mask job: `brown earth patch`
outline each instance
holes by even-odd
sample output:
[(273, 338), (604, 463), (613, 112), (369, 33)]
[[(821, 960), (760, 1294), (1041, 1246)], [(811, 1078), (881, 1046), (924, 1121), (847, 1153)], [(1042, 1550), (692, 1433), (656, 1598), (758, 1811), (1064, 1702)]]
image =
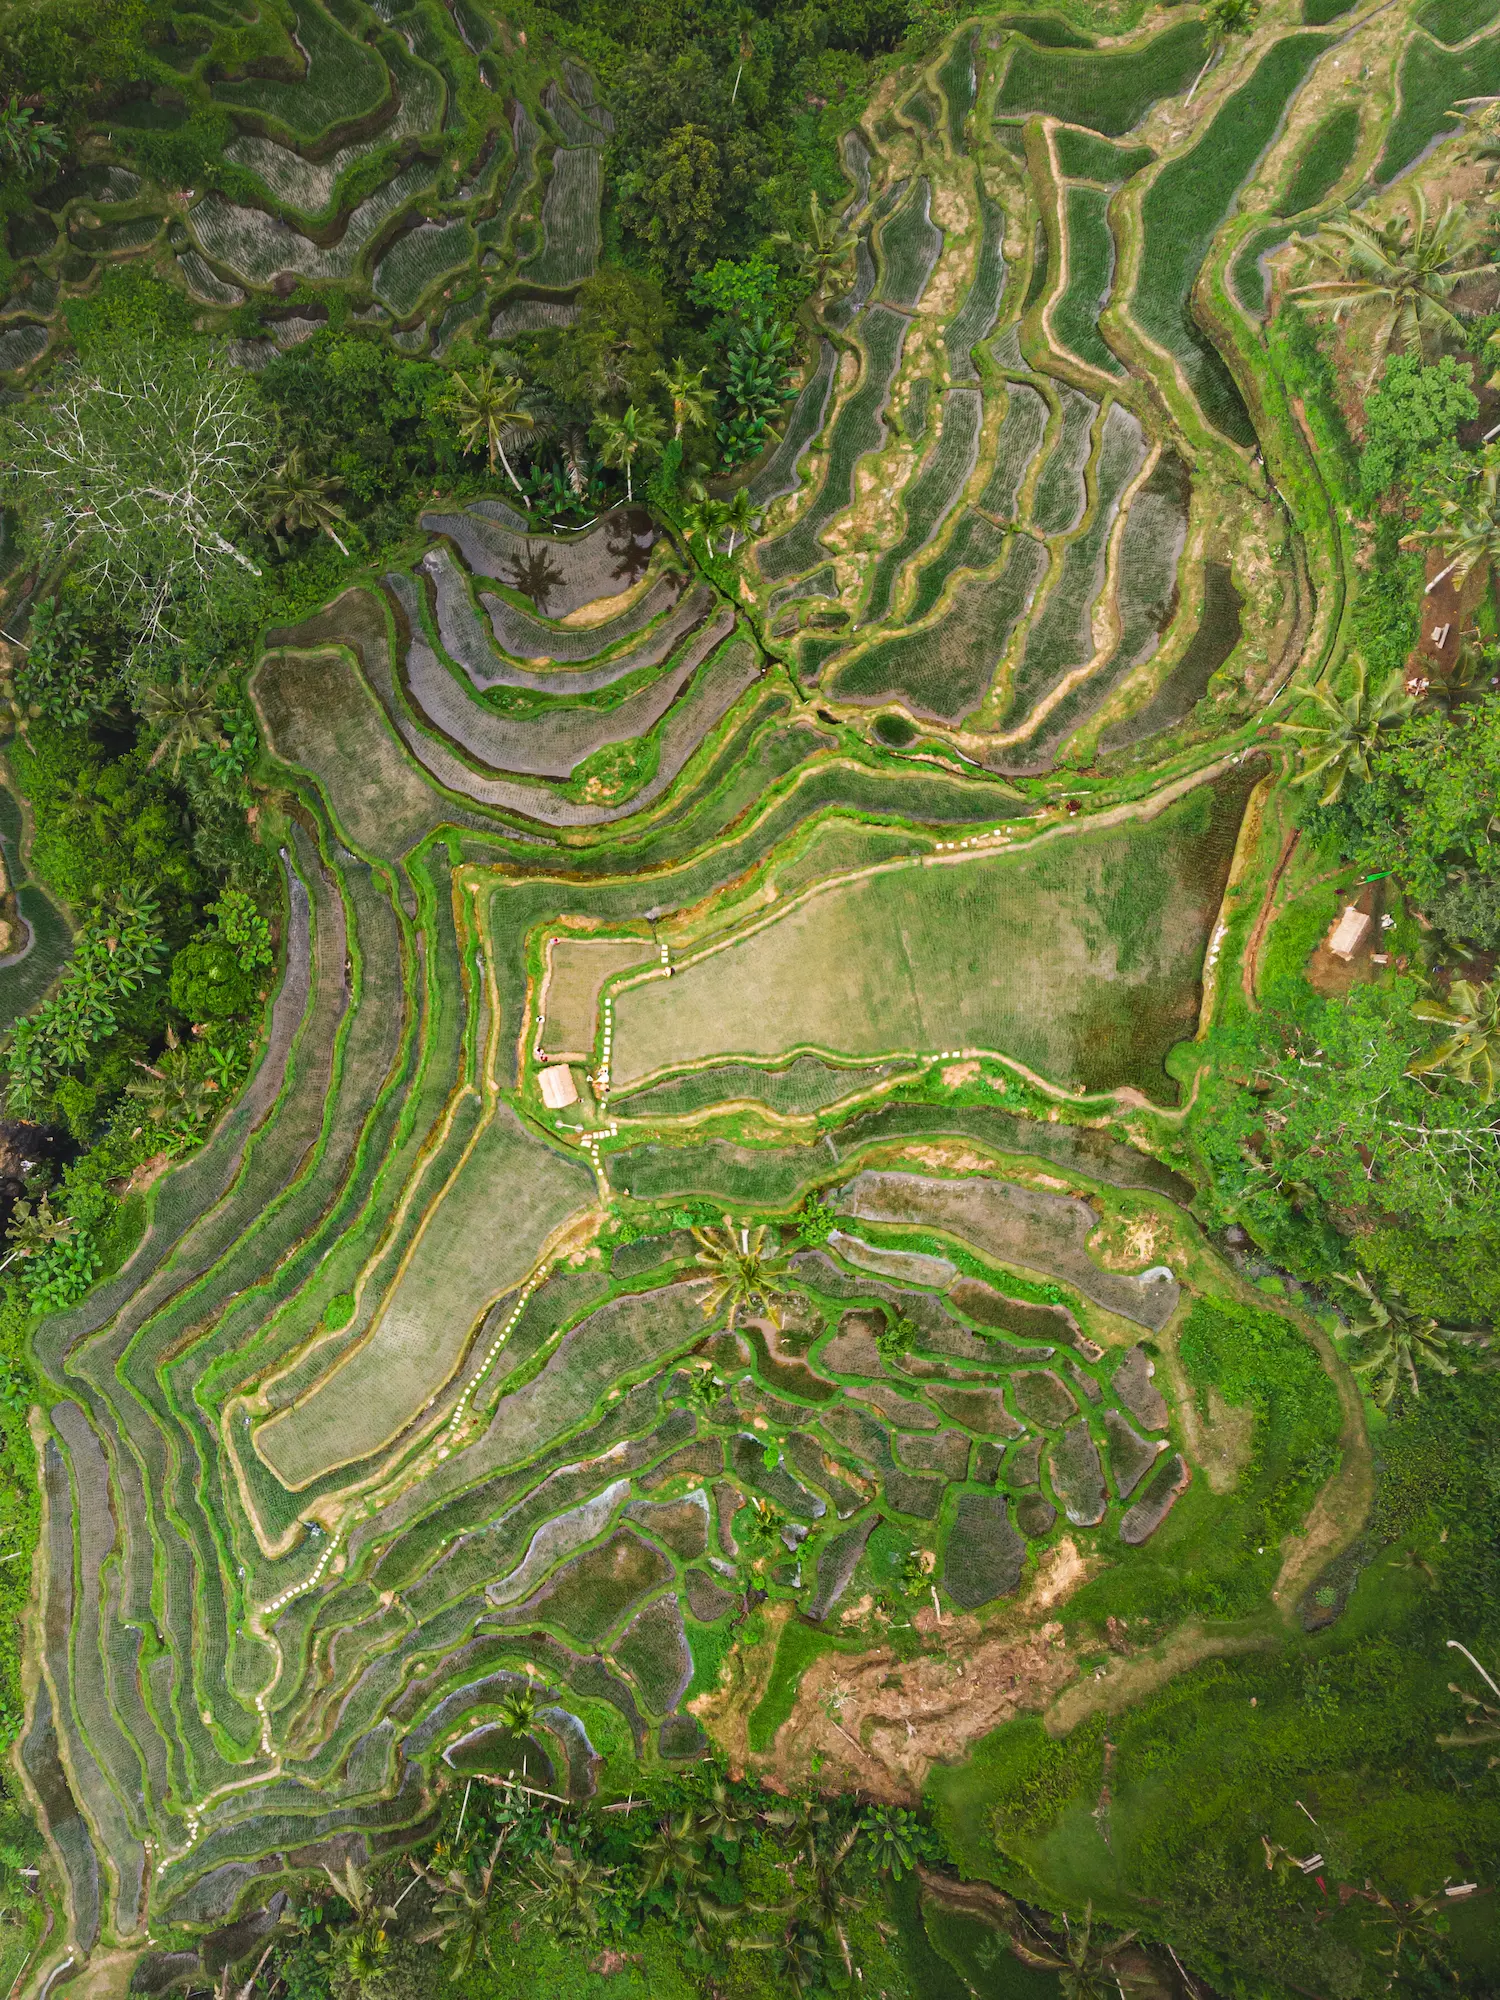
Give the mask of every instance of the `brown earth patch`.
[(939, 1076), (944, 1088), (956, 1089), (966, 1084), (977, 1080), (980, 1074), (980, 1064), (976, 1061), (968, 1061), (945, 1066)]
[(993, 1172), (993, 1161), (959, 1142), (940, 1142), (898, 1148), (895, 1157), (914, 1162), (919, 1165), (956, 1174), (988, 1174)]
[(1379, 920), (1383, 901), (1380, 884), (1364, 886), (1354, 901), (1355, 908), (1372, 916), (1371, 925), (1360, 945), (1347, 961), (1334, 955), (1329, 949), (1328, 936), (1344, 906), (1342, 898), (1338, 910), (1330, 917), (1328, 929), (1308, 960), (1305, 975), (1309, 984), (1321, 998), (1343, 998), (1356, 984), (1366, 982), (1374, 976), (1373, 954), (1381, 948), (1382, 934)]
[(1175, 1231), (1168, 1218), (1149, 1212), (1134, 1215), (1108, 1215), (1088, 1239), (1089, 1255), (1104, 1268), (1119, 1271), (1132, 1271), (1169, 1260), (1175, 1246)]
[[(961, 1761), (978, 1739), (1017, 1715), (1041, 1709), (1078, 1671), (1059, 1622), (1046, 1616), (1086, 1578), (1092, 1566), (1066, 1536), (1045, 1553), (1027, 1594), (983, 1626), (976, 1617), (938, 1617), (926, 1607), (912, 1619), (928, 1650), (916, 1659), (901, 1661), (891, 1646), (877, 1642), (864, 1655), (827, 1654), (814, 1661), (802, 1678), (795, 1707), (768, 1757), (749, 1757), (745, 1726), (740, 1720), (731, 1757), (742, 1756), (777, 1788), (805, 1785), (816, 1752), (831, 1784), (852, 1784), (882, 1799), (915, 1803), (933, 1763)], [(692, 1705), (717, 1736), (718, 1712), (697, 1701)], [(761, 1674), (745, 1684), (757, 1690), (748, 1706), (758, 1700), (767, 1675)]]

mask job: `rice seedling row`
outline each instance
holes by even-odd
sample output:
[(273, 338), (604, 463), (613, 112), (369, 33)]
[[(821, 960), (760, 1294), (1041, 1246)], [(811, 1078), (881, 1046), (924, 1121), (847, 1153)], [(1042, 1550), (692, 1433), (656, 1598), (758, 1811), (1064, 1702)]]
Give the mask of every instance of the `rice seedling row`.
[(371, 116), (389, 97), (391, 85), (386, 66), (376, 51), (354, 39), (318, 0), (292, 0), (295, 23), (295, 44), (305, 60), (305, 75), (295, 83), (261, 77), (215, 84), (214, 94), (222, 104), (255, 114), (278, 125), (298, 141), (317, 141), (341, 125)]
[(348, 169), (377, 150), (441, 130), (446, 100), (446, 88), (439, 72), (414, 58), (399, 39), (386, 43), (381, 51), (400, 99), (393, 117), (375, 137), (353, 141), (336, 149), (325, 161), (311, 161), (289, 146), (254, 132), (239, 132), (224, 150), (227, 161), (255, 175), (273, 202), (306, 218), (320, 218), (334, 206), (338, 180)]
[(1278, 203), (1280, 213), (1291, 218), (1318, 207), (1344, 175), (1357, 149), (1361, 127), (1361, 112), (1356, 105), (1337, 106), (1317, 125), (1296, 158), (1294, 168)]
[(1006, 532), (974, 509), (966, 509), (960, 516), (941, 551), (920, 568), (917, 574), (915, 590), (902, 623), (918, 625), (935, 609), (951, 577), (964, 570), (980, 572), (992, 569), (1004, 552)]
[(1115, 598), (1119, 632), (1112, 650), (1088, 676), (1047, 710), (1040, 732), (1026, 747), (1026, 762), (1054, 759), (1061, 743), (1104, 703), (1112, 690), (1126, 675), (1154, 656), (1177, 600), (1177, 575), (1188, 526), (1183, 489), (1186, 482), (1179, 464), (1165, 460), (1132, 498), (1118, 547)]
[(943, 397), (941, 430), (921, 469), (910, 482), (904, 493), (905, 528), (899, 539), (884, 552), (876, 566), (861, 622), (870, 625), (886, 619), (903, 569), (930, 542), (965, 489), (977, 459), (983, 407), (978, 389), (954, 388)]
[(989, 336), (999, 316), (1007, 274), (1004, 256), (1004, 213), (997, 203), (980, 194), (981, 234), (973, 281), (958, 312), (948, 324), (944, 337), (951, 377), (956, 383), (978, 379), (971, 351)]
[(1037, 480), (1030, 514), (1038, 531), (1045, 536), (1065, 535), (1074, 532), (1083, 520), (1086, 502), (1086, 470), (1092, 453), (1095, 423), (1100, 405), (1076, 390), (1065, 390), (1061, 399), (1061, 420)]
[(594, 145), (561, 148), (553, 155), (552, 172), (545, 189), (541, 213), (543, 247), (537, 255), (522, 266), (522, 275), (530, 284), (557, 289), (572, 288), (594, 273), (601, 245), (599, 214), (602, 186), (600, 150)]
[(1038, 47), (1020, 38), (1012, 43), (1009, 61), (995, 101), (996, 113), (1043, 113), (1116, 138), (1130, 131), (1158, 99), (1184, 91), (1204, 60), (1206, 36), (1197, 21), (1183, 21), (1130, 48), (1102, 52), (1089, 49)]
[(1093, 481), (1092, 510), (1082, 531), (1064, 547), (1046, 595), (1034, 617), (1009, 690), (1006, 722), (1012, 727), (1048, 693), (1068, 670), (1085, 664), (1094, 652), (1092, 610), (1103, 589), (1110, 539), (1124, 494), (1146, 459), (1146, 444), (1139, 422), (1119, 404), (1112, 404), (1103, 420)]
[(1124, 375), (1123, 366), (1104, 341), (1098, 329), (1098, 317), (1113, 285), (1115, 262), (1114, 244), (1106, 216), (1108, 197), (1101, 189), (1072, 185), (1063, 192), (1068, 264), (1067, 284), (1052, 304), (1049, 314), (1052, 332), (1065, 348), (1091, 366), (1113, 375)]
[(931, 218), (931, 184), (926, 178), (917, 179), (900, 208), (880, 226), (877, 238), (881, 271), (877, 295), (889, 307), (915, 309), (922, 297), (943, 246), (943, 232)]
[(1238, 389), (1221, 357), (1193, 318), (1190, 292), (1215, 234), (1230, 209), (1234, 195), (1270, 143), (1310, 67), (1329, 43), (1325, 34), (1310, 32), (1285, 36), (1262, 57), (1251, 77), (1221, 107), (1193, 149), (1168, 163), (1151, 184), (1140, 208), (1143, 243), (1140, 273), (1129, 309), (1142, 330), (1177, 359), (1206, 418), (1238, 443), (1254, 444), (1254, 433)]
[(835, 417), (822, 484), (814, 498), (788, 530), (759, 547), (759, 562), (763, 575), (772, 583), (810, 569), (826, 557), (820, 532), (851, 504), (855, 469), (861, 457), (883, 444), (886, 429), (882, 414), (900, 357), (909, 321), (883, 304), (871, 305), (860, 318), (858, 340), (863, 352), (860, 380)]
[[(811, 444), (824, 427), (837, 371), (838, 351), (827, 339), (820, 341), (817, 362), (793, 404), (781, 436), (764, 464), (757, 469), (750, 483), (751, 496), (758, 506), (767, 507), (772, 501), (797, 490), (801, 460)], [(868, 159), (866, 155), (866, 190), (868, 181)]]
[(873, 703), (898, 699), (915, 713), (957, 723), (983, 702), (1011, 637), (1047, 568), (1045, 548), (1025, 535), (1011, 535), (1003, 562), (994, 573), (964, 580), (951, 593), (946, 607), (933, 623), (873, 644), (837, 671), (832, 683), (841, 699)]
[(1491, 34), (1461, 52), (1449, 52), (1418, 31), (1410, 37), (1398, 71), (1399, 108), (1388, 128), (1385, 146), (1374, 174), (1379, 182), (1390, 183), (1414, 164), (1435, 140), (1451, 131), (1449, 107), (1463, 98), (1500, 94), (1500, 33)]
[(986, 513), (1004, 522), (1016, 518), (1019, 500), (1029, 470), (1043, 441), (1051, 411), (1039, 393), (1023, 384), (1011, 381), (1006, 384), (1006, 409), (996, 441), (993, 467), (977, 504)]
[(1150, 147), (1121, 145), (1081, 126), (1064, 124), (1053, 132), (1053, 143), (1060, 171), (1064, 178), (1093, 181), (1112, 189), (1152, 163), (1155, 155)]

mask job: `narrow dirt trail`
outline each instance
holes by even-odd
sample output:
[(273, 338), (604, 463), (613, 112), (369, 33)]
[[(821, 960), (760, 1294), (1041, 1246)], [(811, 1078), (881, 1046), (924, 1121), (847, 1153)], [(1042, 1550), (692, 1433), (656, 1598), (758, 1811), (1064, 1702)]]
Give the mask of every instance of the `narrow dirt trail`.
[(1286, 837), (1241, 958), (1241, 982), (1246, 1001), (1252, 1012), (1259, 1010), (1256, 986), (1259, 957), (1273, 912), (1275, 898), (1282, 880), (1300, 842), (1301, 828), (1294, 828)]

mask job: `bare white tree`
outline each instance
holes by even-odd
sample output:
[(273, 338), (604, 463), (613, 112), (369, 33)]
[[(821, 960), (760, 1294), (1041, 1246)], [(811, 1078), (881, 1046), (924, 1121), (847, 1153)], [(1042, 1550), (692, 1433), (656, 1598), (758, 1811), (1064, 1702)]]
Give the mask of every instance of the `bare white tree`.
[(258, 576), (258, 569), (233, 538), (255, 519), (250, 502), (266, 472), (274, 439), (251, 379), (224, 363), (206, 365), (169, 346), (145, 342), (67, 369), (48, 395), (9, 412), (0, 441), (0, 463), (15, 491), (29, 539), (44, 568), (67, 563), (89, 584), (113, 596), (131, 615), (146, 645), (169, 637), (172, 607), (196, 591), (207, 591), (228, 565)]

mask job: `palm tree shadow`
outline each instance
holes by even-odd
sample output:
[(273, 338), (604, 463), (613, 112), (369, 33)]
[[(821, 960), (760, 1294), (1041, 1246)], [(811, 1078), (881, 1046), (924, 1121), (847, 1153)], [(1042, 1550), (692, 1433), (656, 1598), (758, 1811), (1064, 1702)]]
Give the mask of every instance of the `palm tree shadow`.
[(518, 555), (509, 561), (502, 581), (531, 600), (538, 612), (544, 614), (553, 595), (565, 582), (564, 574), (551, 549), (541, 542), (528, 542), (524, 555)]
[(625, 588), (633, 585), (645, 573), (656, 536), (648, 514), (641, 508), (620, 510), (608, 523), (606, 550), (614, 562), (611, 578)]

